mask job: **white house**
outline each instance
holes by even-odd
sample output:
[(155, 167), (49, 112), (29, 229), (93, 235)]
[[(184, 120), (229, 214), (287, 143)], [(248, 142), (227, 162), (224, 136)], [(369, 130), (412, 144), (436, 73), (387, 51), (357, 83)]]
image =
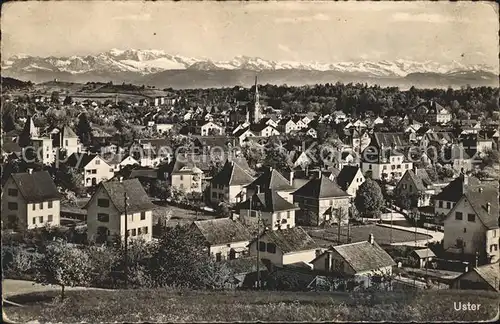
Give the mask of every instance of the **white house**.
[(152, 238), (152, 211), (154, 207), (138, 179), (116, 180), (101, 182), (97, 188), (94, 194), (84, 208), (87, 210), (87, 236), (89, 241), (101, 243), (112, 241), (113, 237), (118, 237), (125, 238), (125, 228), (126, 226), (129, 239), (141, 238), (149, 242)]

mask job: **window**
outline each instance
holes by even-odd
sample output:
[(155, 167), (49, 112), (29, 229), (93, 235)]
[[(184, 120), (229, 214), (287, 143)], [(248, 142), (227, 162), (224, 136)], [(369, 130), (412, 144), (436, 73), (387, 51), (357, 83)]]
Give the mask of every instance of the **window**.
[(290, 216), (290, 211), (287, 211), (287, 217), (289, 220)]
[(180, 175), (180, 180), (183, 181), (183, 175)]
[(492, 237), (495, 238), (496, 236), (496, 230), (494, 230), (492, 234)]
[(68, 141), (69, 140), (65, 140), (65, 146), (69, 146)]
[(32, 223), (35, 224), (36, 224), (36, 217), (33, 217), (32, 219)]
[(102, 213), (98, 213), (97, 216), (97, 220), (100, 222), (109, 222), (109, 214)]
[(39, 203), (39, 207), (42, 211), (43, 207), (43, 202), (41, 203)]
[(100, 207), (109, 207), (109, 200), (107, 199), (98, 199), (97, 205)]
[(409, 169), (409, 165), (407, 164), (405, 164), (405, 169)]
[(146, 218), (146, 212), (141, 212), (140, 216), (140, 220), (145, 220)]
[(32, 204), (32, 210), (36, 210), (36, 204)]
[(455, 219), (458, 220), (462, 220), (463, 218), (463, 214), (460, 212), (456, 212), (455, 215), (456, 216)]
[(395, 165), (391, 165), (391, 169), (394, 170), (396, 169), (396, 166)]
[(18, 204), (15, 202), (9, 202), (8, 205), (8, 209), (11, 210), (17, 210), (18, 208)]
[(127, 230), (127, 236), (131, 236), (131, 230)]
[(92, 169), (91, 172), (92, 174), (96, 174), (97, 172), (97, 170), (96, 169)]
[(259, 242), (259, 251), (264, 252), (266, 251), (266, 243), (264, 242)]
[(98, 159), (96, 159), (95, 163), (96, 165), (100, 165), (100, 160)]
[(464, 227), (463, 232), (466, 233), (466, 228), (465, 229)]
[(142, 228), (138, 228), (137, 231), (137, 235), (142, 235)]
[(451, 203), (449, 202), (448, 201), (446, 205), (447, 207), (445, 208), (450, 209), (451, 207)]
[(136, 230), (137, 229), (132, 229), (132, 236), (136, 236), (137, 235)]
[(48, 220), (46, 221), (51, 222), (53, 221), (53, 215), (48, 215)]
[(498, 247), (497, 244), (492, 244), (490, 247), (490, 252), (497, 251)]
[(18, 190), (13, 188), (9, 188), (11, 189), (8, 189), (8, 195), (10, 196), (14, 196), (12, 197), (18, 196)]
[(53, 202), (51, 201), (48, 202), (48, 207), (49, 209), (53, 208)]
[(220, 253), (216, 253), (215, 257), (216, 255), (216, 261), (218, 262), (222, 260), (222, 253), (218, 252)]
[(439, 208), (443, 208), (443, 201), (439, 201)]
[(475, 222), (475, 214), (468, 214), (468, 221), (471, 222)]
[(402, 184), (402, 187), (405, 191), (407, 189), (407, 185), (406, 184)]
[(385, 170), (387, 170), (387, 166), (385, 164), (382, 169)]
[(43, 223), (43, 216), (39, 216), (39, 223)]
[(398, 164), (397, 167), (397, 169), (401, 169), (401, 165)]
[(272, 254), (276, 253), (276, 245), (273, 243), (268, 243), (267, 246), (267, 252), (270, 253), (274, 253)]
[(369, 170), (372, 170), (372, 166), (373, 165), (369, 164)]

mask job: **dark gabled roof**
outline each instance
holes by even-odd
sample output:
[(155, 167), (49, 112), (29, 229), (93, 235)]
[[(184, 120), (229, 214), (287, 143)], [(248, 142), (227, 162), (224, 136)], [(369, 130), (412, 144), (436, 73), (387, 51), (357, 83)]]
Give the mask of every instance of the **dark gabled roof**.
[(499, 272), (500, 263), (496, 262), (496, 263), (480, 266), (473, 269), (481, 278), (493, 288), (497, 291), (499, 291), (499, 276), (500, 270)]
[(285, 177), (275, 169), (271, 168), (266, 168), (264, 172), (246, 187), (247, 188), (256, 189), (258, 185), (261, 190), (265, 190), (269, 189), (274, 190), (292, 190), (293, 188)]
[(243, 226), (240, 222), (232, 220), (228, 218), (222, 218), (218, 219), (206, 220), (198, 221), (194, 221), (193, 224), (200, 232), (206, 241), (211, 245), (227, 244), (233, 242), (240, 242), (249, 241), (252, 236), (246, 227)]
[(129, 178), (142, 178), (157, 179), (158, 177), (158, 169), (132, 169), (130, 173)]
[(359, 167), (357, 166), (353, 166), (347, 165), (342, 168), (342, 169), (339, 174), (335, 178), (336, 181), (339, 186), (342, 190), (347, 190), (353, 181), (359, 169)]
[(424, 138), (430, 141), (434, 141), (439, 142), (444, 139), (445, 140), (448, 142), (452, 142), (455, 141), (455, 136), (450, 132), (430, 132), (432, 133), (427, 133), (423, 135), (423, 139)]
[(259, 133), (264, 129), (267, 127), (272, 127), (272, 126), (265, 124), (251, 124), (249, 127), (250, 131)]
[(20, 153), (22, 150), (18, 143), (17, 142), (9, 141), (4, 141), (1, 146), (2, 151), (6, 153)]
[[(127, 194), (128, 198), (128, 202), (127, 213), (134, 213), (151, 210), (155, 208), (155, 206), (150, 200), (147, 194), (138, 179), (134, 178), (135, 179), (122, 180), (124, 181), (113, 180), (99, 183), (99, 186), (103, 188), (108, 195), (113, 205), (117, 208), (120, 213), (124, 213), (125, 207), (124, 195)], [(88, 204), (93, 200), (93, 196), (91, 199), (84, 208), (87, 208)], [(99, 188), (96, 192), (99, 192)]]
[(250, 208), (250, 203), (252, 206), (252, 210), (264, 212), (271, 212), (271, 213), (290, 210), (295, 210), (299, 209), (298, 207), (281, 197), (276, 191), (270, 190), (266, 190), (266, 191), (254, 194), (251, 198), (237, 205), (236, 209), (240, 210), (244, 209), (249, 210)]
[[(233, 141), (231, 137), (225, 136), (195, 136), (194, 139), (195, 145), (208, 148), (211, 147), (216, 147), (226, 149), (227, 147), (230, 142), (232, 146)], [(234, 141), (236, 145), (238, 145), (239, 141)]]
[(411, 180), (415, 185), (415, 186), (418, 191), (424, 191), (426, 190), (428, 186), (432, 185), (432, 182), (429, 177), (425, 169), (418, 169), (417, 168), (416, 173), (412, 170), (407, 170), (403, 176), (401, 180), (405, 178), (405, 177), (409, 177)]
[(295, 196), (299, 196), (318, 199), (323, 198), (349, 197), (349, 194), (343, 190), (334, 182), (322, 175), (320, 178), (316, 178), (311, 180), (302, 187), (292, 193)]
[[(196, 167), (202, 171), (206, 171), (210, 170), (214, 157), (207, 154), (193, 154), (189, 153), (185, 154), (179, 153), (169, 165), (167, 169), (168, 173), (183, 173), (182, 169), (185, 167), (190, 170), (194, 169)], [(186, 171), (187, 173), (191, 173), (193, 171)]]
[(461, 175), (453, 180), (447, 186), (443, 188), (441, 192), (434, 197), (436, 200), (440, 200), (454, 202), (458, 202), (466, 191), (469, 186), (473, 187), (477, 186), (481, 183), (478, 178), (467, 176)]
[[(498, 189), (490, 186), (479, 186), (481, 187), (469, 188), (464, 196), (467, 199), (481, 221), (488, 229), (494, 229), (499, 228), (498, 219), (500, 210), (499, 206), (498, 195)], [(487, 207), (489, 203), (490, 210), (488, 213)]]
[(233, 161), (228, 160), (224, 165), (221, 171), (216, 174), (212, 179), (212, 183), (217, 184), (221, 184), (230, 186), (235, 185), (245, 185), (250, 183), (255, 179), (251, 175), (246, 172), (243, 168)]
[(78, 169), (83, 168), (97, 156), (99, 156), (97, 154), (81, 153), (72, 153), (68, 158), (66, 164), (71, 167), (80, 168)]
[[(316, 249), (318, 246), (316, 242), (312, 239), (302, 227), (294, 227), (292, 228), (282, 229), (274, 231), (267, 231), (260, 235), (262, 236), (267, 235), (271, 241), (275, 243), (282, 253), (286, 254), (287, 253)], [(251, 244), (256, 241), (256, 239), (251, 242)]]
[(25, 173), (15, 173), (11, 175), (21, 194), (27, 203), (41, 202), (53, 200), (59, 200), (61, 197), (50, 175), (47, 171), (37, 171), (39, 172)]
[(335, 246), (331, 247), (352, 267), (355, 272), (360, 272), (382, 268), (383, 267), (392, 266), (396, 264), (389, 254), (384, 250), (375, 242), (371, 244), (367, 241), (358, 242), (349, 244)]
[(393, 146), (394, 144), (396, 148), (398, 148), (405, 147), (409, 145), (406, 134), (404, 133), (389, 133), (375, 132), (372, 139), (373, 143), (370, 145), (374, 145), (380, 148), (383, 146), (387, 148)]
[[(249, 256), (247, 257), (241, 257), (231, 260), (226, 260), (220, 261), (224, 264), (231, 269), (234, 274), (245, 274), (257, 271), (257, 256)], [(260, 271), (267, 269), (265, 265), (261, 260), (259, 263)]]

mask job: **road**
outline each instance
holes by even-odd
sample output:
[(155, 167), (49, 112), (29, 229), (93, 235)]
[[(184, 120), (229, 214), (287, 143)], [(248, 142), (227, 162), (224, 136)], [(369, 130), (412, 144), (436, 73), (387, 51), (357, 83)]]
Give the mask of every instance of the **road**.
[[(413, 227), (409, 227), (394, 225), (392, 225), (392, 229), (397, 229), (415, 233), (415, 231), (420, 234), (429, 235), (433, 237), (427, 240), (413, 241), (404, 242), (392, 243), (392, 245), (403, 245), (417, 247), (425, 247), (427, 243), (438, 242), (442, 241), (444, 237), (444, 233), (440, 232), (417, 227), (417, 228)], [(389, 227), (390, 229), (391, 225), (390, 224), (377, 224), (380, 226)]]
[[(5, 279), (2, 284), (2, 294), (3, 298), (13, 297), (11, 296), (26, 294), (35, 292), (54, 291), (60, 291), (62, 287), (54, 285), (47, 285), (45, 286), (31, 281), (21, 280)], [(81, 287), (66, 287), (64, 291), (75, 290), (85, 290), (94, 289), (107, 290), (105, 289), (95, 288)]]

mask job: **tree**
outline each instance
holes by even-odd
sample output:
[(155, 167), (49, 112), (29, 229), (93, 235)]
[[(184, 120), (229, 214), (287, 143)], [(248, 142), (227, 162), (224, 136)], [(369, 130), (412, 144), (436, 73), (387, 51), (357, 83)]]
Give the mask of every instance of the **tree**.
[(51, 103), (59, 104), (59, 92), (55, 91), (54, 90), (51, 94)]
[(158, 249), (153, 254), (151, 261), (150, 268), (152, 272), (152, 276), (159, 287), (173, 285), (192, 288), (202, 288), (205, 284), (205, 266), (210, 262), (209, 259), (208, 249), (202, 236), (197, 234), (191, 226), (178, 226), (172, 227), (164, 227), (163, 234), (158, 243)]
[(89, 280), (91, 272), (91, 268), (88, 255), (82, 250), (62, 241), (55, 241), (47, 245), (42, 256), (36, 265), (36, 270), (35, 281), (45, 285), (53, 284), (61, 286), (61, 299), (64, 299), (65, 287), (83, 285), (87, 284)]
[(79, 121), (76, 127), (76, 132), (82, 143), (86, 145), (89, 145), (91, 141), (92, 137), (92, 128), (88, 119), (87, 115), (84, 113), (79, 116)]
[(364, 183), (361, 184), (356, 193), (355, 201), (355, 205), (358, 211), (362, 214), (369, 217), (377, 217), (380, 215), (380, 211), (384, 204), (384, 200), (381, 188), (380, 187), (377, 182), (371, 179), (367, 179)]
[(206, 289), (215, 290), (221, 290), (225, 288), (232, 278), (234, 274), (232, 270), (228, 266), (228, 265), (222, 262), (217, 262), (213, 259), (209, 259), (205, 264), (201, 266), (201, 278), (203, 278), (203, 284)]
[(70, 96), (66, 96), (63, 102), (64, 105), (72, 105), (73, 101), (72, 97)]
[(8, 132), (15, 130), (15, 124), (13, 115), (11, 111), (7, 112), (3, 112), (5, 113), (2, 115), (2, 123), (3, 131)]

